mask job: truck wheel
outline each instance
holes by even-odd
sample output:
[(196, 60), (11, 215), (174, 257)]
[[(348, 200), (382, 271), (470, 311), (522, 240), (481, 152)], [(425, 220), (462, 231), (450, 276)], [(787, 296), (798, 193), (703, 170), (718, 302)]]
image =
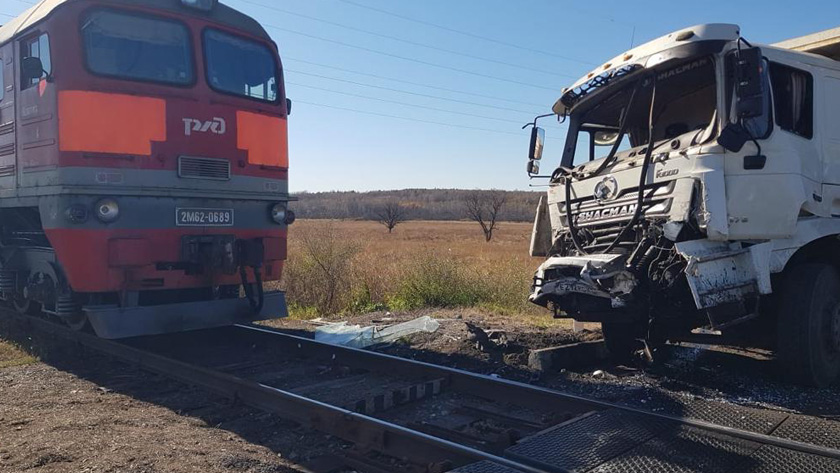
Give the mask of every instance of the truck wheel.
[(785, 279), (778, 319), (778, 337), (777, 354), (781, 365), (787, 376), (797, 382), (818, 387), (826, 387), (833, 383), (840, 373), (840, 274), (833, 266), (826, 264), (805, 264), (793, 268)]
[(633, 362), (636, 351), (644, 347), (638, 336), (638, 329), (636, 324), (622, 323), (618, 322), (602, 322), (602, 332), (607, 349), (609, 351), (612, 362), (618, 364), (624, 364)]

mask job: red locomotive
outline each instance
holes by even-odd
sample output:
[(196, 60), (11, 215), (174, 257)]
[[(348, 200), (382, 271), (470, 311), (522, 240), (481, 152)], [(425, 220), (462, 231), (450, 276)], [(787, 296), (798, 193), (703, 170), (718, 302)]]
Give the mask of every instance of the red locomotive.
[(279, 280), (286, 255), (286, 228), (295, 218), (288, 209), (287, 102), (277, 47), (258, 22), (214, 0), (44, 0), (0, 28), (0, 295), (21, 311), (42, 310), (79, 329), (89, 323), (100, 337), (114, 338), (194, 329), (283, 316), (287, 313), (283, 292), (262, 290), (262, 282)]

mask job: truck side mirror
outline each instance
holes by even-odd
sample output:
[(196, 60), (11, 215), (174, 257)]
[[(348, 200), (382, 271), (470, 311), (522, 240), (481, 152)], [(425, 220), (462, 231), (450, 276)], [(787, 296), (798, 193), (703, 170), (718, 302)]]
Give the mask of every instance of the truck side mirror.
[(292, 107), (292, 103), (291, 99), (287, 98), (286, 99), (286, 112), (287, 116), (291, 114)]
[(764, 98), (763, 61), (761, 49), (756, 47), (741, 49), (735, 56), (736, 102), (736, 113), (739, 118), (750, 118), (764, 115)]
[(539, 173), (540, 165), (540, 159), (541, 159), (544, 146), (545, 134), (545, 130), (539, 127), (534, 126), (531, 131), (531, 137), (528, 158), (527, 173), (530, 175), (535, 175)]
[(536, 161), (541, 160), (544, 145), (545, 135), (545, 130), (539, 127), (532, 127), (531, 135), (529, 153), (529, 160)]
[(21, 60), (21, 75), (22, 81), (28, 83), (35, 79), (40, 79), (44, 73), (43, 65), (39, 57), (26, 57)]

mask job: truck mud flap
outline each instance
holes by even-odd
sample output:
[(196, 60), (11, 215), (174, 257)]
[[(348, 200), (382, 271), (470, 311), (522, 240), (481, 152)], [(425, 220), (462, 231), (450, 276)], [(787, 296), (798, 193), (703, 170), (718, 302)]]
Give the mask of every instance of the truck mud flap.
[(203, 329), (284, 317), (288, 315), (284, 291), (266, 291), (263, 309), (257, 315), (252, 311), (246, 298), (224, 299), (161, 305), (123, 308), (112, 306), (87, 306), (83, 308), (96, 334), (103, 338), (114, 339)]

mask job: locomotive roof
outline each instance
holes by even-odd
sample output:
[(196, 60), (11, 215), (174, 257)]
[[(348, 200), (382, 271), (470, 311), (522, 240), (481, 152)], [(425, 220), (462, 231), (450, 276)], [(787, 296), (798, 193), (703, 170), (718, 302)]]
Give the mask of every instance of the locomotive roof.
[[(189, 9), (181, 5), (180, 0), (99, 0), (103, 3), (117, 5), (134, 5), (155, 8), (183, 13), (188, 12), (192, 14), (270, 40), (270, 36), (261, 25), (252, 18), (223, 4), (218, 4), (210, 13), (194, 9)], [(18, 33), (23, 31), (44, 19), (60, 6), (77, 0), (40, 0), (38, 3), (15, 18), (0, 26), (0, 43), (4, 43), (14, 38)]]

